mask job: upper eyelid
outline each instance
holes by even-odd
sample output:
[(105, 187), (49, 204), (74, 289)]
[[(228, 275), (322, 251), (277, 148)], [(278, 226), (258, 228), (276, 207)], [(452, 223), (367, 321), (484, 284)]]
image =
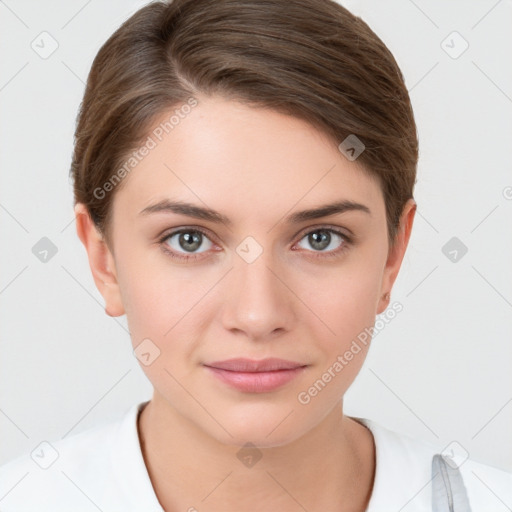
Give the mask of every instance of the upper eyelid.
[[(351, 232), (347, 229), (342, 227), (326, 224), (318, 224), (320, 225), (309, 226), (300, 230), (295, 236), (294, 234), (294, 238), (301, 235), (305, 235), (311, 232), (322, 230), (332, 231), (343, 236), (348, 239), (352, 236)], [(349, 233), (345, 233), (344, 231), (349, 231)]]

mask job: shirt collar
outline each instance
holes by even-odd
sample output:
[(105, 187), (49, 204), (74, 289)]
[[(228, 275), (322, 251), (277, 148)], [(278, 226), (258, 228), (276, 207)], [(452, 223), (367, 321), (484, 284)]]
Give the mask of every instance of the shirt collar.
[[(366, 512), (379, 512), (383, 510), (430, 510), (430, 465), (424, 462), (431, 456), (430, 447), (420, 445), (420, 452), (425, 452), (421, 458), (414, 453), (415, 443), (406, 437), (390, 431), (368, 419), (351, 417), (369, 429), (373, 436), (375, 447), (375, 474), (372, 492)], [(111, 453), (112, 470), (121, 489), (121, 495), (126, 496), (127, 508), (149, 512), (165, 512), (158, 500), (150, 479), (141, 449), (137, 423), (139, 414), (149, 402), (149, 400), (132, 406), (121, 421)], [(412, 509), (406, 507), (410, 505)]]
[(141, 448), (137, 424), (139, 415), (142, 410), (149, 402), (149, 400), (132, 406), (122, 420), (113, 446), (111, 459), (113, 471), (117, 482), (121, 489), (121, 495), (126, 497), (127, 509), (134, 510), (143, 510), (147, 512), (165, 512), (159, 502), (151, 482), (144, 460)]

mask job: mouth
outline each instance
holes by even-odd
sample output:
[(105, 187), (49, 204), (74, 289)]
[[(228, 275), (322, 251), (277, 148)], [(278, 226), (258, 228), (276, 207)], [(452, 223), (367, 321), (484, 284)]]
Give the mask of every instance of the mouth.
[(260, 393), (269, 392), (281, 387), (295, 378), (303, 372), (309, 365), (297, 362), (274, 358), (259, 360), (255, 360), (240, 358), (223, 361), (219, 361), (210, 363), (204, 365), (210, 372), (224, 383), (241, 391), (251, 393)]

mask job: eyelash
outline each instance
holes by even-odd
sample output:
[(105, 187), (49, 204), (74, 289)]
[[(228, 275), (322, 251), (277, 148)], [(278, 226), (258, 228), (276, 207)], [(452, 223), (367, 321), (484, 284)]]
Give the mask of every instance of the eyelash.
[[(343, 241), (342, 245), (336, 249), (329, 251), (306, 251), (312, 253), (310, 257), (317, 258), (332, 258), (340, 256), (343, 253), (352, 245), (352, 240), (343, 232), (330, 226), (317, 226), (312, 229), (307, 230), (300, 233), (298, 241), (302, 240), (306, 236), (312, 233), (320, 231), (327, 231), (341, 237)], [(173, 251), (165, 242), (170, 238), (175, 235), (182, 233), (198, 232), (205, 236), (209, 240), (214, 243), (206, 231), (197, 227), (183, 228), (167, 233), (161, 237), (158, 241), (163, 251), (172, 258), (184, 261), (193, 261), (205, 258), (201, 253), (190, 253), (186, 256), (181, 253)]]

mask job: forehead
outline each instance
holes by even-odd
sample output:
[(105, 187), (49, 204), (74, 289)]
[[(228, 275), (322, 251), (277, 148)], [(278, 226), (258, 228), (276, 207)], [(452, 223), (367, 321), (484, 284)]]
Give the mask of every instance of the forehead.
[(115, 209), (123, 211), (123, 215), (134, 216), (150, 204), (167, 197), (206, 204), (216, 209), (232, 212), (230, 216), (281, 213), (299, 202), (301, 207), (342, 199), (369, 204), (383, 211), (384, 205), (379, 183), (361, 169), (357, 163), (349, 161), (339, 152), (336, 143), (305, 121), (267, 109), (251, 107), (240, 103), (219, 98), (199, 97), (197, 105), (178, 116), (173, 114), (179, 106), (161, 115), (148, 133), (144, 144), (150, 149), (139, 154), (139, 161), (124, 179), (123, 186), (115, 201)]

